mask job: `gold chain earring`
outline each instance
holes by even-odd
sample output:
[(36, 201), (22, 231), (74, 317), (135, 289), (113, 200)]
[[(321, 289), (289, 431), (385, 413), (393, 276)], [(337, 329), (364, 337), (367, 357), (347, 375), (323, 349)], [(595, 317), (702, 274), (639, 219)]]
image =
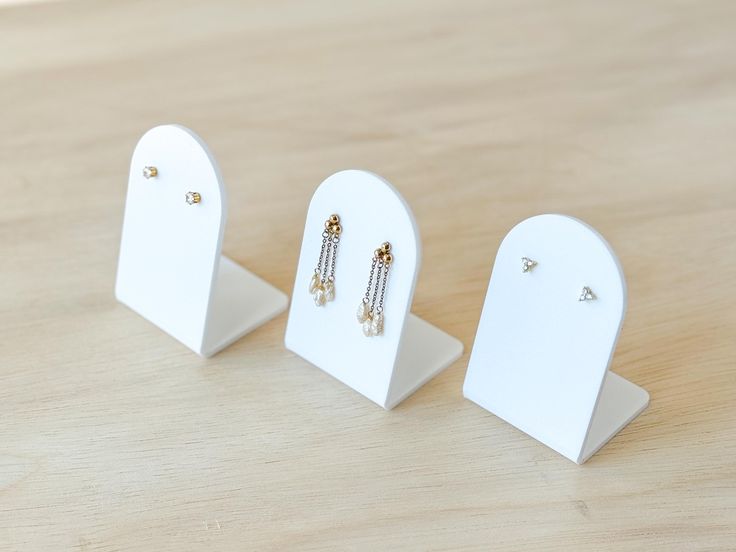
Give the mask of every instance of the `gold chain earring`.
[(368, 284), (365, 295), (360, 304), (357, 311), (357, 320), (361, 324), (364, 335), (370, 337), (382, 335), (384, 326), (384, 300), (390, 265), (393, 261), (393, 256), (390, 252), (392, 245), (388, 242), (384, 242), (379, 249), (375, 250), (372, 261)]
[(322, 244), (318, 263), (315, 269), (309, 285), (309, 292), (313, 295), (314, 301), (316, 306), (324, 306), (326, 302), (334, 300), (335, 296), (335, 269), (338, 246), (342, 229), (339, 216), (333, 213), (325, 222), (325, 229), (322, 234)]

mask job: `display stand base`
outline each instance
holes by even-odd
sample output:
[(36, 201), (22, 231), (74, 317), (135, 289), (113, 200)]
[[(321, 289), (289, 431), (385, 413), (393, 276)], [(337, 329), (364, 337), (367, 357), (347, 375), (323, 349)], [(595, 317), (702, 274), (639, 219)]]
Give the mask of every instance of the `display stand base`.
[(288, 296), (227, 257), (222, 256), (213, 294), (205, 344), (202, 352), (203, 356), (212, 356), (244, 335), (285, 311), (288, 304)]
[[(210, 356), (285, 309), (288, 303), (287, 296), (221, 254), (227, 207), (225, 186), (215, 159), (202, 139), (189, 129), (178, 125), (162, 125), (149, 130), (138, 142), (132, 157), (115, 290), (116, 298), (199, 355)], [(196, 192), (200, 201), (190, 203), (189, 195)]]
[(407, 318), (402, 341), (402, 345), (397, 360), (394, 378), (391, 383), (386, 400), (382, 406), (387, 409), (391, 409), (431, 379), (448, 367), (462, 355), (463, 346), (460, 341), (413, 314), (410, 313)]
[[(284, 342), (287, 348), (383, 408), (392, 408), (463, 354), (461, 342), (410, 313), (421, 256), (421, 243), (415, 219), (408, 205), (395, 188), (382, 178), (366, 171), (346, 170), (330, 176), (315, 191), (309, 206)], [(390, 242), (393, 259), (384, 305), (386, 316), (383, 334), (366, 338), (356, 317), (356, 309), (366, 293), (366, 283), (375, 249), (384, 242)], [(315, 262), (323, 245), (325, 221), (331, 214), (337, 214), (342, 222), (341, 243), (336, 265), (334, 300), (320, 307), (315, 306), (313, 296), (306, 290), (315, 272)], [(366, 209), (367, 205), (380, 205), (380, 209)]]
[[(648, 406), (649, 398), (646, 390), (608, 371), (622, 325), (627, 301), (626, 284), (621, 266), (611, 247), (599, 233), (582, 221), (562, 215), (548, 214), (530, 218), (516, 225), (503, 240), (496, 257), (463, 389), (464, 396), (577, 464), (582, 464)], [(581, 300), (581, 292), (591, 286), (595, 295)], [(536, 261), (531, 270), (525, 263), (525, 258)]]
[(588, 433), (582, 453), (575, 461), (580, 465), (586, 461), (642, 412), (646, 409), (649, 403), (649, 395), (647, 391), (635, 384), (612, 372), (608, 371)]
[[(583, 464), (609, 441), (620, 431), (646, 409), (649, 403), (649, 395), (647, 391), (609, 370), (607, 374), (583, 449), (578, 456), (571, 456), (558, 449), (556, 451), (577, 464)], [(484, 400), (487, 395), (474, 393), (474, 388), (465, 389), (464, 397), (499, 417), (525, 433), (530, 434), (527, 429), (495, 413), (491, 402)]]

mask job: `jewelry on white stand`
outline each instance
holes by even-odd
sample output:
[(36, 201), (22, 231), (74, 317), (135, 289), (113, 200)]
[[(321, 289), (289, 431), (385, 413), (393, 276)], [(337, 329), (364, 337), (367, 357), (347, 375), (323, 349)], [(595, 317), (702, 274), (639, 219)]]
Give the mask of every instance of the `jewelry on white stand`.
[(163, 125), (149, 130), (139, 141), (132, 156), (115, 292), (117, 299), (200, 355), (210, 356), (283, 311), (288, 303), (287, 296), (220, 253), (226, 217), (225, 187), (215, 160), (202, 140), (190, 130), (178, 125)]
[[(458, 340), (410, 313), (410, 309), (420, 262), (420, 242), (414, 217), (405, 201), (390, 184), (375, 174), (357, 170), (346, 170), (330, 176), (316, 190), (309, 207), (285, 338), (286, 347), (386, 409), (391, 409), (462, 355), (462, 345)], [(390, 241), (390, 248), (397, 253), (391, 264), (390, 287), (385, 296), (383, 333), (366, 339), (361, 324), (355, 324), (356, 304), (365, 293), (366, 263), (378, 244)], [(344, 223), (341, 235), (339, 269), (340, 291), (327, 308), (314, 308), (314, 301), (306, 286), (314, 273), (314, 254), (320, 250), (325, 215), (337, 212)]]
[[(572, 217), (550, 214), (530, 218), (515, 226), (504, 239), (497, 254), (473, 348), (463, 390), (466, 397), (575, 462), (583, 463), (647, 407), (650, 398), (645, 390), (608, 370), (622, 324), (626, 305), (626, 288), (622, 269), (612, 249), (593, 228)], [(539, 260), (532, 269), (519, 271), (519, 259), (531, 259)], [(581, 290), (581, 280), (587, 284)]]

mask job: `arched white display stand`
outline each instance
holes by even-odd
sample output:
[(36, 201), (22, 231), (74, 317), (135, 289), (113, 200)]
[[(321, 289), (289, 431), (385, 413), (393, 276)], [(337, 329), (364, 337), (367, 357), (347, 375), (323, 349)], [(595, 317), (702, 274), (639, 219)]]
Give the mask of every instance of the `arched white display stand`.
[[(610, 246), (594, 229), (579, 220), (566, 216), (550, 214), (530, 218), (515, 226), (503, 241), (496, 257), (464, 385), (464, 396), (577, 463), (583, 463), (648, 406), (649, 397), (646, 391), (608, 370), (622, 324), (626, 306), (626, 289), (622, 269)], [(538, 263), (526, 273), (522, 271), (522, 257), (533, 259)], [(592, 289), (595, 299), (579, 300), (584, 285)]]
[[(405, 201), (390, 184), (375, 174), (357, 170), (348, 170), (334, 174), (323, 182), (314, 194), (309, 207), (285, 338), (286, 347), (386, 409), (393, 407), (462, 355), (462, 345), (459, 341), (410, 313), (415, 284), (420, 262), (420, 241), (414, 217)], [(386, 291), (384, 335), (366, 338), (356, 318), (357, 308), (366, 290), (373, 251), (387, 240), (392, 244), (393, 262)], [(321, 307), (316, 307), (308, 289), (320, 252), (325, 220), (333, 213), (339, 215), (343, 230), (337, 258), (335, 280), (335, 300)]]
[[(205, 356), (212, 355), (284, 310), (288, 302), (287, 296), (220, 253), (226, 218), (226, 199), (225, 188), (216, 162), (203, 141), (190, 130), (178, 125), (163, 125), (149, 130), (139, 141), (132, 156), (115, 292), (117, 299), (199, 354)], [(198, 192), (201, 202), (189, 205), (185, 200), (186, 192)], [(143, 168), (155, 165), (158, 175), (147, 180), (143, 175)]]

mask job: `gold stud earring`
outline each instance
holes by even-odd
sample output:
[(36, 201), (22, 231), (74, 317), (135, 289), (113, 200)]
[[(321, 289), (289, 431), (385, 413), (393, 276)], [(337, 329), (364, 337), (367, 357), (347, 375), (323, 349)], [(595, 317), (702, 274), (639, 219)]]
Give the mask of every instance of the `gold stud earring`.
[(538, 264), (537, 261), (531, 259), (527, 257), (522, 257), (522, 272), (525, 273), (529, 272)]
[(586, 286), (584, 286), (578, 299), (580, 302), (584, 301), (594, 300), (598, 297), (594, 294), (590, 287)]
[(143, 169), (143, 176), (147, 179), (153, 178), (157, 176), (158, 174), (158, 169), (154, 166), (145, 166)]
[(391, 252), (392, 248), (390, 242), (384, 242), (379, 249), (374, 250), (367, 289), (364, 297), (359, 305), (357, 312), (357, 320), (361, 324), (364, 335), (370, 337), (382, 335), (384, 327), (384, 300), (389, 271), (394, 259)]
[(327, 302), (335, 300), (335, 277), (336, 259), (342, 228), (338, 214), (332, 214), (325, 222), (322, 234), (322, 244), (318, 262), (309, 284), (309, 293), (313, 295), (314, 302), (316, 306), (324, 306)]
[(190, 191), (186, 193), (185, 198), (186, 201), (189, 205), (193, 205), (201, 202), (201, 196), (199, 193)]

